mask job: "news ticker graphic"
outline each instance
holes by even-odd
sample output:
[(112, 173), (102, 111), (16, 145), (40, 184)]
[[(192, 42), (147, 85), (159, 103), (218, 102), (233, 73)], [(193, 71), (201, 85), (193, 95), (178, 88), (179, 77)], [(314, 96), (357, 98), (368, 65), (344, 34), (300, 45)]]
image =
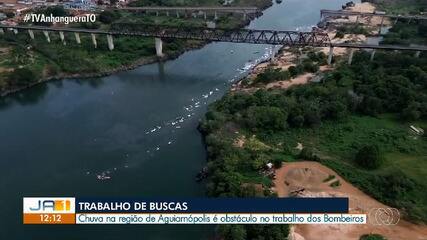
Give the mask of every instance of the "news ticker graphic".
[(121, 199), (58, 197), (24, 197), (23, 202), (23, 224), (30, 224), (366, 224), (367, 220), (366, 214), (348, 214), (348, 198), (208, 198), (202, 199), (192, 198), (184, 199), (180, 198), (174, 199), (149, 199), (143, 198)]

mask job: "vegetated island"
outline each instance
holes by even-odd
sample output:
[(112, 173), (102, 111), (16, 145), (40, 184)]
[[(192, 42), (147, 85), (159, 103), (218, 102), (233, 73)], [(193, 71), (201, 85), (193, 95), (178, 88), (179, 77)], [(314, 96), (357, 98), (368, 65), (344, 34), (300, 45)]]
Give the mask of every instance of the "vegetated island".
[[(69, 39), (64, 47), (58, 35), (50, 34), (51, 42), (47, 43), (42, 33), (36, 33), (34, 41), (24, 32), (16, 35), (9, 30), (0, 37), (0, 97), (32, 86), (41, 82), (53, 79), (96, 77), (111, 74), (115, 72), (131, 69), (141, 65), (159, 61), (155, 51), (154, 38), (132, 37), (115, 37), (114, 42), (115, 48), (112, 52), (108, 50), (107, 41), (104, 37), (97, 37), (97, 48), (94, 47), (88, 34), (81, 35), (81, 44), (77, 44), (74, 40), (74, 36), (70, 33), (65, 33), (65, 39)], [(93, 23), (70, 24), (66, 27), (97, 29), (107, 30), (121, 23), (153, 24), (175, 26), (206, 26), (206, 20), (203, 17), (195, 18), (191, 16), (176, 18), (175, 15), (167, 16), (137, 13), (113, 8), (97, 13), (97, 21)], [(188, 50), (199, 48), (207, 43), (198, 41), (175, 39), (166, 39), (163, 50), (165, 55), (161, 60), (174, 58)], [(131, 2), (131, 6), (155, 6), (159, 5), (166, 6), (220, 6), (222, 1), (210, 0), (187, 0), (183, 1), (175, 0), (162, 1), (150, 0), (138, 0)], [(220, 14), (215, 22), (217, 27), (230, 28), (241, 27), (250, 23), (249, 19), (244, 20), (239, 14)], [(272, 5), (272, 0), (240, 0), (232, 2), (232, 6), (256, 6), (262, 10)], [(48, 7), (37, 12), (48, 15), (61, 16), (70, 16), (70, 12), (62, 7)]]
[[(248, 77), (240, 81), (220, 100), (210, 105), (209, 109), (199, 128), (204, 135), (208, 154), (207, 170), (208, 174), (206, 186), (208, 195), (215, 197), (254, 197), (297, 196), (301, 197), (320, 196), (350, 196), (350, 212), (363, 213), (374, 207), (393, 207), (399, 209), (402, 219), (395, 227), (366, 225), (362, 226), (293, 226), (289, 228), (283, 226), (220, 225), (217, 233), (224, 239), (258, 239), (262, 236), (266, 239), (349, 239), (415, 239), (427, 235), (427, 183), (425, 179), (427, 172), (427, 82), (427, 57), (424, 53), (417, 59), (413, 53), (383, 52), (377, 51), (374, 61), (370, 61), (371, 52), (357, 51), (350, 66), (347, 62), (347, 52), (337, 48), (333, 66), (327, 66), (324, 49), (282, 49), (273, 61), (259, 64)], [(427, 25), (423, 21), (409, 26), (398, 22), (382, 40), (387, 43), (405, 44), (427, 40)], [(347, 34), (352, 36), (348, 41), (357, 42), (353, 28), (328, 29), (335, 42)], [(357, 32), (371, 32), (370, 26), (359, 25)], [(399, 0), (375, 2), (390, 2), (389, 7), (407, 3)], [(420, 2), (419, 9), (426, 7)], [(340, 31), (344, 32), (335, 36)]]

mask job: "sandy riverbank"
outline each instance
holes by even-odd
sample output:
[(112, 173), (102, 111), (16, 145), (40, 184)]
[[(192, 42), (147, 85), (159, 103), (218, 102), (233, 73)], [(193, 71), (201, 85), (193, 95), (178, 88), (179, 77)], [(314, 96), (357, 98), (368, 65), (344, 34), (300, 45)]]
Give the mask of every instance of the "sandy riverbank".
[[(250, 81), (256, 78), (256, 76), (270, 67), (277, 69), (286, 70), (292, 66), (296, 66), (296, 64), (299, 60), (299, 54), (289, 51), (289, 47), (285, 47), (275, 55), (274, 59), (257, 64), (245, 79)], [(290, 79), (289, 80), (272, 82), (263, 87), (267, 89), (276, 88), (286, 89), (292, 86), (297, 85), (306, 84), (314, 77), (327, 71), (333, 70), (333, 66), (320, 66), (320, 69), (318, 73), (306, 73)], [(367, 41), (367, 36), (363, 34), (345, 34), (341, 38), (336, 37), (337, 33), (337, 25), (333, 25), (321, 30), (329, 35), (331, 43), (346, 43), (350, 42), (355, 43), (363, 43)], [(370, 12), (374, 12), (376, 8), (373, 4), (365, 2), (366, 3), (358, 3), (353, 7), (348, 8), (347, 11)], [(381, 26), (381, 18), (379, 17), (365, 18), (359, 18), (358, 22), (367, 27), (374, 27), (376, 30), (380, 24)], [(242, 84), (243, 79), (232, 86), (231, 91), (236, 91), (253, 92), (261, 88), (260, 87), (246, 86)], [(356, 23), (356, 16), (344, 16), (326, 20), (329, 22), (343, 24)], [(335, 47), (333, 50), (333, 54), (334, 58), (344, 56), (349, 54), (349, 49)], [(329, 47), (320, 47), (313, 50), (322, 52), (326, 55), (328, 55), (330, 50)], [(386, 18), (383, 23), (385, 27), (391, 23)]]
[[(286, 163), (281, 168), (276, 170), (276, 179), (274, 180), (275, 190), (279, 197), (287, 197), (297, 190), (305, 189), (297, 194), (300, 197), (349, 197), (350, 213), (367, 213), (373, 208), (386, 208), (389, 207), (377, 201), (364, 193), (349, 183), (332, 170), (317, 162), (303, 161), (305, 162)], [(397, 225), (391, 226), (385, 226), (373, 225), (369, 223), (365, 225), (294, 225), (292, 231), (292, 240), (321, 240), (325, 239), (332, 240), (357, 240), (363, 234), (375, 233), (383, 235), (389, 240), (400, 240), (404, 239), (419, 240), (427, 238), (427, 226), (417, 225), (400, 219)], [(338, 179), (341, 185), (337, 187), (331, 187), (330, 184)], [(334, 176), (334, 179), (324, 182), (330, 174)]]

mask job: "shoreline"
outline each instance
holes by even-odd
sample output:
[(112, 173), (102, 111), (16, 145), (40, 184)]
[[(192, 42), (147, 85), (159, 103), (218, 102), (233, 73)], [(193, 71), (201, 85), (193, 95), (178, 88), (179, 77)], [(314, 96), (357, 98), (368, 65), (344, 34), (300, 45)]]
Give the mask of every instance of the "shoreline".
[[(291, 47), (283, 46), (270, 58), (262, 61), (253, 66), (248, 75), (233, 83), (229, 92), (250, 91), (254, 89), (259, 89), (256, 87), (250, 87), (248, 88), (242, 85), (243, 81), (255, 78), (260, 73), (264, 72), (268, 67), (279, 68), (286, 70), (291, 66), (295, 66), (298, 58), (297, 54), (287, 50)], [(292, 86), (301, 84), (302, 79), (304, 84), (308, 83), (315, 77), (323, 74), (328, 71), (333, 70), (333, 66), (324, 65), (320, 67), (320, 70), (316, 73), (306, 73), (291, 79), (279, 82), (278, 84), (270, 83), (265, 86), (266, 89), (275, 88), (287, 88)], [(338, 30), (339, 25), (335, 26), (331, 25), (322, 30), (329, 35), (330, 40), (334, 43), (350, 41), (355, 42), (364, 42), (369, 38), (370, 34), (346, 34), (341, 38), (336, 38), (335, 36)], [(374, 11), (378, 8), (375, 4), (368, 2), (356, 3), (355, 6), (349, 8), (350, 11), (370, 12)], [(334, 58), (348, 56), (350, 52), (345, 48), (334, 48)], [(330, 23), (341, 22), (339, 21), (348, 22), (355, 21), (355, 19), (347, 19), (344, 17), (338, 17), (335, 19), (329, 20)], [(327, 55), (330, 49), (327, 47), (314, 47), (313, 49), (317, 52), (322, 52)], [(371, 28), (375, 25), (362, 18), (361, 23), (368, 28)], [(385, 20), (383, 26), (390, 26), (390, 20)]]
[(37, 85), (45, 83), (51, 81), (55, 81), (69, 79), (75, 79), (79, 78), (84, 79), (104, 77), (112, 75), (121, 72), (132, 70), (142, 66), (152, 64), (158, 62), (167, 61), (172, 60), (177, 58), (181, 55), (185, 53), (190, 51), (199, 49), (207, 44), (203, 43), (197, 46), (185, 48), (172, 54), (166, 55), (164, 57), (160, 58), (156, 56), (144, 57), (137, 60), (131, 64), (126, 65), (122, 65), (118, 67), (103, 71), (98, 72), (86, 73), (74, 73), (70, 74), (66, 73), (61, 73), (51, 77), (43, 78), (26, 86), (21, 87), (4, 91), (0, 95), (0, 97), (5, 97), (25, 90), (33, 87)]
[[(88, 73), (60, 73), (54, 76), (46, 77), (42, 78), (37, 81), (25, 86), (7, 90), (0, 92), (0, 98), (4, 97), (26, 90), (35, 86), (41, 84), (51, 81), (63, 80), (68, 79), (75, 79), (79, 78), (84, 79), (104, 77), (112, 75), (121, 72), (132, 70), (145, 65), (152, 64), (158, 62), (164, 62), (176, 59), (184, 53), (189, 52), (193, 50), (197, 50), (202, 48), (212, 42), (201, 42), (194, 44), (190, 47), (185, 47), (182, 49), (170, 54), (166, 54), (162, 57), (153, 56), (147, 57), (143, 57), (134, 61), (133, 63), (109, 69), (104, 71)], [(260, 12), (253, 17), (255, 18), (243, 20), (238, 26), (243, 27), (247, 26), (254, 20), (262, 16), (264, 11), (274, 5), (272, 0), (270, 1), (262, 7)]]

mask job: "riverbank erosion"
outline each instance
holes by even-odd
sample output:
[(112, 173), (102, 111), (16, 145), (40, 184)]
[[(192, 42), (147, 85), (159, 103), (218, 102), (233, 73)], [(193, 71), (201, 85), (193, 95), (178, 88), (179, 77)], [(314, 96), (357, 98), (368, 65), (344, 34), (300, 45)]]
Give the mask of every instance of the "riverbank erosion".
[[(208, 43), (192, 40), (170, 39), (164, 39), (163, 57), (156, 57), (154, 38), (132, 37), (115, 37), (114, 42), (114, 50), (109, 52), (106, 39), (102, 38), (97, 38), (97, 48), (93, 46), (90, 36), (80, 35), (80, 44), (68, 39), (75, 38), (72, 34), (64, 33), (66, 44), (61, 41), (60, 36), (51, 35), (49, 44), (41, 33), (35, 33), (35, 39), (30, 39), (29, 34), (22, 33), (14, 34), (8, 31), (0, 37), (0, 96), (4, 96), (50, 80), (69, 78), (88, 78), (106, 76), (121, 71), (132, 69), (142, 65), (160, 61), (165, 61), (173, 59), (187, 51), (200, 48)], [(206, 25), (206, 20), (199, 18), (187, 17), (178, 19), (172, 16), (153, 16), (148, 14), (142, 16), (136, 13), (131, 13), (119, 10), (101, 12), (109, 17), (99, 17), (100, 21), (90, 26), (83, 24), (70, 26), (78, 28), (96, 28), (106, 30), (124, 22), (146, 24), (154, 24), (175, 26), (186, 25), (199, 27)], [(216, 21), (217, 27), (226, 27), (230, 28), (243, 27), (250, 23), (251, 19), (232, 14), (223, 14)], [(258, 6), (262, 11), (272, 5), (272, 0), (246, 0), (241, 4)], [(259, 14), (252, 16), (256, 18), (262, 15), (261, 11)]]

